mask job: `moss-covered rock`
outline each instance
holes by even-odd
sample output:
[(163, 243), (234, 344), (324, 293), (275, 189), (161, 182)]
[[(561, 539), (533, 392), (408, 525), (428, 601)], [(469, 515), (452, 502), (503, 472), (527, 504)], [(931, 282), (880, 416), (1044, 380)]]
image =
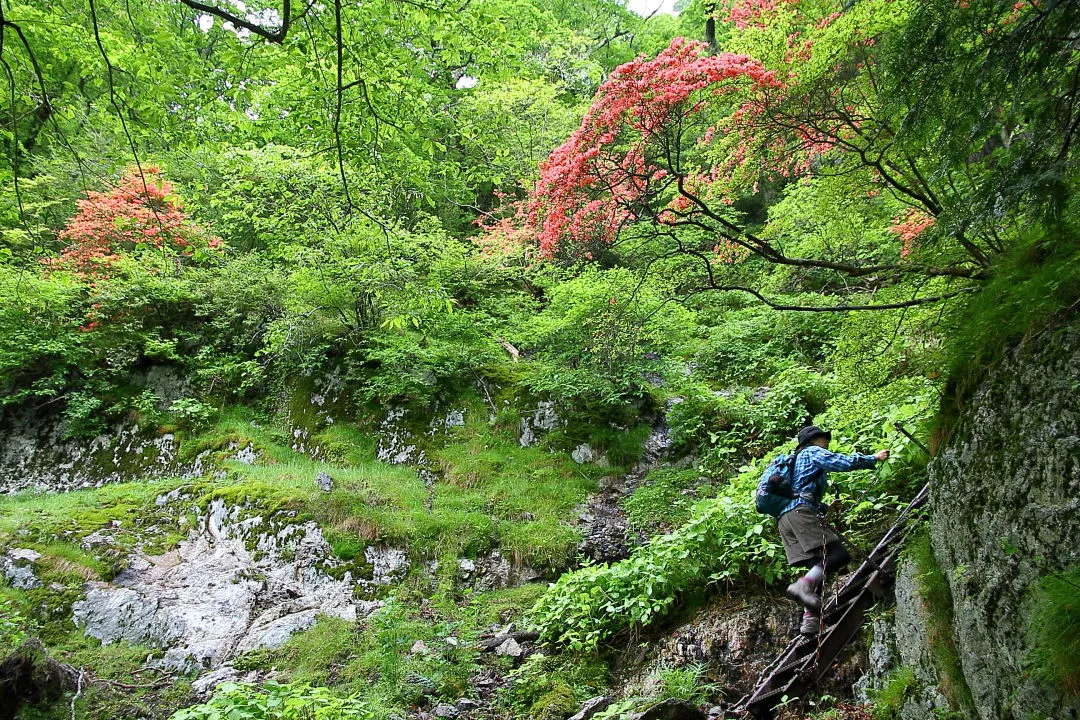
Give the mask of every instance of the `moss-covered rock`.
[[(936, 684), (944, 690), (957, 690), (961, 683), (970, 688), (970, 706), (961, 693), (953, 693), (954, 708), (971, 717), (999, 720), (1045, 717), (1068, 717), (1080, 710), (1080, 700), (1033, 671), (1033, 638), (1027, 631), (1034, 604), (1032, 591), (1044, 576), (1057, 574), (1080, 562), (1080, 373), (1080, 328), (1045, 330), (1003, 353), (955, 420), (952, 435), (930, 467), (932, 498), (930, 521), (933, 559), (940, 567), (920, 570), (906, 585), (901, 574), (898, 613), (943, 614), (942, 602), (926, 595), (952, 598), (951, 639), (938, 630), (907, 638), (913, 645), (927, 644), (931, 656), (940, 643), (955, 642), (956, 662), (950, 669), (937, 657)], [(942, 586), (914, 592), (921, 579)], [(925, 612), (914, 606), (925, 603)]]

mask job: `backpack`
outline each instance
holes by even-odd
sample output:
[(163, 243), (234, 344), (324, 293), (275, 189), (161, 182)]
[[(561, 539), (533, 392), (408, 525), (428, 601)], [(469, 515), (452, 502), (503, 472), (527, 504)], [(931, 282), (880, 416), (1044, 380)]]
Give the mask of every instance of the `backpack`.
[(798, 452), (789, 455), (780, 455), (773, 459), (766, 468), (759, 481), (755, 494), (755, 506), (758, 512), (778, 518), (795, 496), (793, 488), (795, 460)]

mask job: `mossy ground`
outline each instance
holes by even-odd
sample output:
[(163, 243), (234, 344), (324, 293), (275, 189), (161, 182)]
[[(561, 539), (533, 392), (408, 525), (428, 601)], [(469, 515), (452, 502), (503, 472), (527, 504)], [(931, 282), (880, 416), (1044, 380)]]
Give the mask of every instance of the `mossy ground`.
[(631, 527), (651, 535), (667, 532), (683, 524), (689, 519), (692, 506), (699, 498), (713, 496), (717, 489), (708, 484), (699, 484), (702, 479), (701, 473), (695, 470), (656, 469), (649, 472), (644, 479), (644, 483), (621, 502)]

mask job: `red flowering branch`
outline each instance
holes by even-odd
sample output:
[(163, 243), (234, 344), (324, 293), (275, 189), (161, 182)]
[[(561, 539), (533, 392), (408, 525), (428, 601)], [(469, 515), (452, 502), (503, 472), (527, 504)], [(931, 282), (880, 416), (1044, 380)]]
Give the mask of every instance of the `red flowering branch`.
[(583, 246), (598, 242), (610, 245), (623, 225), (651, 214), (647, 207), (684, 169), (683, 127), (702, 112), (710, 102), (739, 90), (781, 86), (775, 75), (750, 57), (723, 53), (713, 56), (704, 55), (705, 44), (677, 38), (652, 61), (641, 57), (616, 69), (601, 87), (580, 126), (540, 167), (540, 177), (527, 202), (526, 223), (537, 235), (542, 256), (553, 257), (563, 244)]

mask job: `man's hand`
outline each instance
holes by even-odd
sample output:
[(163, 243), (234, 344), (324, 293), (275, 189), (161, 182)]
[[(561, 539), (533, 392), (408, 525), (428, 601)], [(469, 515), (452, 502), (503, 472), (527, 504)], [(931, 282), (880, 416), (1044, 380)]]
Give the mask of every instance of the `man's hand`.
[(879, 461), (887, 460), (890, 456), (890, 451), (886, 449), (880, 451), (874, 455), (874, 458)]

